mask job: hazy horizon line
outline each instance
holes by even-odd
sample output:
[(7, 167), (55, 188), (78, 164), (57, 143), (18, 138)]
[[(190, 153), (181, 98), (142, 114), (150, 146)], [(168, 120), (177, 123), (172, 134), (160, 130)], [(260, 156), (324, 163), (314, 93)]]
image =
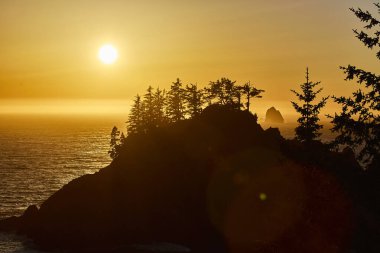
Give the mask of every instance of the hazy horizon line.
[[(103, 116), (108, 115), (113, 117), (124, 116), (126, 119), (134, 102), (130, 99), (47, 99), (25, 99), (20, 98), (16, 99), (0, 99), (0, 115), (29, 115), (64, 116)], [(280, 111), (285, 120), (285, 123), (291, 123), (295, 122), (299, 115), (292, 107), (290, 101), (278, 100), (265, 100), (257, 99), (252, 102), (252, 107), (251, 112), (258, 114), (258, 122), (264, 122), (266, 112), (269, 108), (274, 107)], [(321, 112), (320, 117), (322, 122), (327, 122), (329, 121), (325, 114), (333, 113), (333, 109), (331, 112)]]

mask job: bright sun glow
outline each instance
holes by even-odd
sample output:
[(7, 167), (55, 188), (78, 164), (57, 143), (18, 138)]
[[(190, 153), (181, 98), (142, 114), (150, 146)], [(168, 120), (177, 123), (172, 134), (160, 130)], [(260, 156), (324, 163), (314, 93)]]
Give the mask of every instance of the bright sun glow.
[(109, 44), (105, 44), (107, 45), (103, 45), (99, 50), (98, 56), (101, 61), (105, 64), (110, 64), (114, 63), (117, 59), (118, 57), (118, 53), (116, 49), (116, 48)]

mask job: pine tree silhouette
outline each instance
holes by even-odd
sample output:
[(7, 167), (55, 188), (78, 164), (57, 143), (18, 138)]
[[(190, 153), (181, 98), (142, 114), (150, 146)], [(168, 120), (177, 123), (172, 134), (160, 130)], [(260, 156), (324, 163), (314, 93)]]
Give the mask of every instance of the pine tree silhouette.
[(195, 84), (191, 84), (186, 86), (185, 92), (186, 112), (191, 117), (197, 116), (201, 113), (204, 102), (204, 97), (203, 90), (198, 89), (197, 85)]
[(329, 97), (322, 98), (320, 102), (316, 104), (311, 103), (316, 99), (317, 94), (318, 94), (322, 91), (322, 87), (314, 92), (314, 88), (320, 84), (320, 82), (312, 83), (314, 82), (309, 81), (309, 72), (307, 67), (306, 74), (306, 82), (300, 85), (302, 91), (303, 92), (299, 93), (294, 90), (291, 90), (303, 104), (298, 104), (292, 101), (291, 102), (296, 111), (302, 116), (297, 120), (299, 124), (295, 130), (297, 139), (304, 142), (309, 142), (316, 139), (320, 136), (319, 130), (323, 128), (322, 124), (318, 124), (319, 120), (319, 113), (321, 109), (325, 106), (326, 102)]
[(167, 109), (168, 117), (171, 122), (176, 122), (185, 118), (184, 113), (185, 109), (184, 104), (184, 91), (182, 87), (182, 83), (178, 77), (176, 81), (172, 83), (170, 90), (168, 93), (167, 100)]
[(116, 126), (114, 126), (111, 132), (110, 149), (108, 152), (111, 158), (114, 159), (118, 156), (119, 151), (120, 139), (120, 132)]
[[(250, 109), (250, 100), (253, 98), (262, 98), (262, 93), (266, 91), (259, 89), (258, 89), (252, 86), (250, 82), (247, 83), (240, 87), (240, 89), (242, 92), (242, 94), (246, 96), (246, 110), (249, 111)], [(240, 101), (239, 102), (240, 104)]]
[(143, 126), (144, 130), (150, 129), (150, 128), (154, 127), (154, 109), (155, 111), (154, 102), (154, 97), (153, 90), (152, 86), (149, 86), (145, 95), (144, 96), (143, 104), (142, 105), (143, 111), (142, 118)]
[[(342, 109), (338, 114), (331, 116), (333, 125), (332, 131), (339, 134), (336, 138), (334, 143), (337, 145), (347, 145), (358, 150), (358, 158), (368, 169), (373, 168), (380, 169), (380, 76), (370, 72), (349, 65), (341, 68), (346, 75), (345, 80), (356, 80), (358, 84), (363, 87), (354, 92), (351, 97), (333, 97), (335, 102), (341, 105)], [(364, 28), (366, 32), (354, 29), (354, 34), (366, 47), (377, 50), (376, 57), (380, 60), (380, 21), (367, 11), (352, 8), (350, 9), (361, 22), (365, 23)], [(380, 4), (375, 2), (375, 6), (380, 14)]]
[(134, 103), (128, 116), (127, 125), (127, 132), (130, 133), (137, 133), (141, 131), (143, 126), (143, 105), (141, 99), (141, 97), (137, 94), (135, 98)]
[(165, 90), (161, 90), (160, 88), (157, 88), (156, 91), (153, 96), (153, 104), (154, 108), (153, 115), (153, 120), (154, 124), (156, 127), (164, 125), (166, 122), (167, 121), (165, 113), (166, 99), (166, 94)]

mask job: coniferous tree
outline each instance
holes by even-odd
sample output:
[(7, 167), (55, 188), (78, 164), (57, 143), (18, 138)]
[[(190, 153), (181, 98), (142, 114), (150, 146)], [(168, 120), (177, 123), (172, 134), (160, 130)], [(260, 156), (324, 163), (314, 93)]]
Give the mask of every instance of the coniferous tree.
[(206, 98), (208, 102), (209, 105), (214, 104), (212, 103), (218, 104), (222, 104), (224, 101), (224, 96), (220, 80), (218, 80), (214, 82), (212, 81), (209, 82), (209, 86), (207, 87), (205, 87)]
[(237, 93), (240, 93), (236, 85), (235, 87), (236, 81), (231, 81), (231, 80), (226, 78), (222, 78), (221, 80), (222, 84), (222, 88), (224, 92), (224, 96), (225, 104), (234, 106), (238, 103), (237, 101), (237, 97), (238, 99)]
[(118, 152), (120, 143), (120, 132), (116, 126), (114, 126), (111, 132), (110, 149), (108, 152), (111, 158), (114, 159), (118, 156)]
[(145, 95), (144, 96), (143, 105), (142, 103), (143, 112), (142, 117), (143, 125), (143, 129), (146, 130), (154, 126), (154, 101), (154, 97), (153, 90), (152, 86), (149, 86)]
[(166, 122), (165, 109), (165, 103), (166, 105), (165, 96), (165, 90), (162, 90), (158, 88), (157, 87), (156, 91), (153, 96), (154, 114), (154, 118), (153, 120), (156, 127), (161, 126)]
[(141, 99), (142, 98), (138, 95), (136, 95), (133, 106), (132, 107), (130, 113), (128, 117), (127, 125), (127, 129), (128, 133), (137, 133), (141, 131), (143, 126), (143, 105)]
[(192, 117), (199, 115), (201, 113), (204, 102), (204, 99), (203, 90), (198, 89), (198, 88), (196, 84), (191, 84), (186, 86), (185, 92), (185, 96), (186, 112)]
[(325, 105), (328, 97), (323, 97), (319, 103), (313, 104), (316, 97), (322, 90), (322, 88), (315, 91), (314, 88), (320, 84), (320, 82), (313, 83), (309, 79), (309, 72), (307, 67), (306, 76), (306, 82), (300, 85), (303, 92), (299, 93), (294, 90), (291, 90), (303, 104), (298, 104), (295, 102), (291, 102), (296, 111), (301, 115), (298, 121), (299, 125), (295, 129), (296, 134), (296, 138), (301, 141), (308, 142), (314, 140), (320, 136), (319, 130), (323, 128), (322, 124), (318, 124), (319, 120), (319, 115), (320, 111)]
[(213, 102), (213, 103), (217, 104), (221, 104), (223, 105), (226, 103), (225, 100), (226, 95), (224, 90), (223, 85), (224, 78), (221, 79), (216, 81), (210, 81), (208, 90), (210, 94), (209, 95), (209, 96)]
[(126, 138), (123, 132), (121, 132), (120, 137), (120, 142), (119, 147), (123, 146), (125, 143)]
[(243, 106), (242, 101), (243, 92), (242, 90), (242, 86), (236, 85), (234, 85), (231, 93), (232, 99), (231, 101), (230, 99), (230, 104), (232, 104), (235, 108), (240, 110)]
[(236, 105), (238, 109), (241, 109), (243, 107), (242, 100), (243, 91), (242, 87), (244, 86), (237, 86), (236, 89), (236, 93), (237, 103)]
[(215, 101), (216, 104), (227, 105), (234, 105), (236, 102), (236, 94), (237, 90), (235, 85), (236, 81), (231, 81), (230, 79), (226, 78), (222, 78), (220, 79), (215, 81), (211, 81), (208, 88), (206, 88), (206, 92), (208, 93), (207, 97), (210, 102)]
[(175, 82), (173, 82), (167, 96), (167, 109), (168, 117), (171, 122), (176, 122), (185, 118), (184, 115), (185, 108), (184, 105), (184, 91), (182, 87), (182, 83), (178, 77)]
[(248, 111), (250, 111), (250, 102), (252, 98), (262, 98), (262, 93), (266, 91), (259, 89), (258, 89), (254, 87), (249, 82), (240, 87), (240, 89), (242, 94), (245, 95), (246, 99), (246, 104), (245, 104), (247, 112)]
[[(358, 89), (349, 97), (333, 97), (335, 102), (341, 105), (342, 109), (340, 113), (331, 116), (333, 125), (332, 131), (339, 134), (336, 138), (334, 143), (337, 145), (347, 145), (358, 150), (358, 158), (368, 169), (375, 168), (380, 168), (380, 76), (353, 66), (341, 67), (346, 75), (346, 80), (356, 80), (358, 84), (362, 86), (362, 89)], [(355, 36), (367, 47), (371, 49), (375, 49), (377, 58), (380, 59), (380, 19), (373, 16), (370, 12), (352, 8), (350, 9), (359, 20), (365, 24), (363, 31), (354, 30)], [(380, 3), (375, 3), (376, 10), (380, 13)]]
[(213, 92), (211, 87), (204, 87), (203, 92), (205, 101), (207, 102), (208, 106), (212, 105), (213, 101), (215, 97), (214, 92)]

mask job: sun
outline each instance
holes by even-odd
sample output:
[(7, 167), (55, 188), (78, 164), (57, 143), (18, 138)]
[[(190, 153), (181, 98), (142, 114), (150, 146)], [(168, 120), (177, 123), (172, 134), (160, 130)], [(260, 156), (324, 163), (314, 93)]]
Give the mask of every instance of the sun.
[(98, 57), (102, 63), (107, 64), (113, 64), (118, 58), (118, 53), (115, 47), (110, 44), (105, 44), (100, 48), (98, 53)]

